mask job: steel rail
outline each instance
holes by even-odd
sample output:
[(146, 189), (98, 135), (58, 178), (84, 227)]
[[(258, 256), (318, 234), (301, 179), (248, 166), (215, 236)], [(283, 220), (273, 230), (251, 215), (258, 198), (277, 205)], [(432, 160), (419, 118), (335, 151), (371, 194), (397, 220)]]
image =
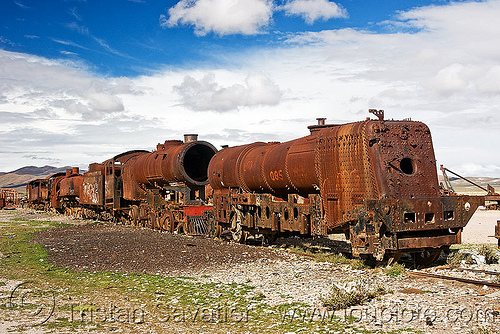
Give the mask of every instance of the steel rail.
[(422, 272), (418, 272), (410, 271), (408, 273), (418, 276), (426, 277), (437, 278), (445, 280), (451, 280), (466, 283), (478, 285), (484, 285), (493, 287), (500, 288), (500, 283), (495, 283), (487, 281), (482, 281), (463, 278), (450, 276), (441, 275)]

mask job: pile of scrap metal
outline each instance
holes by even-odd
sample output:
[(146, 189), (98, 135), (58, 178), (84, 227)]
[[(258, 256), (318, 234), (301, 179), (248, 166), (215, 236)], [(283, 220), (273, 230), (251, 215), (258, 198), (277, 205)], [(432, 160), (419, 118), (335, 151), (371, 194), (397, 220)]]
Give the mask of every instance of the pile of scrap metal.
[(318, 124), (309, 127), (310, 135), (287, 142), (256, 143), (217, 150), (208, 142), (198, 141), (196, 135), (186, 135), (184, 141), (168, 141), (158, 145), (155, 151), (129, 151), (101, 163), (90, 164), (88, 172), (81, 174), (77, 168), (69, 169), (66, 174), (54, 174), (46, 179), (32, 181), (27, 185), (28, 201), (33, 207), (52, 209), (88, 218), (105, 219), (168, 231), (215, 236), (228, 235), (238, 242), (244, 242), (248, 235), (260, 235), (265, 242), (282, 235), (323, 236), (333, 233), (344, 233), (351, 244), (353, 256), (372, 257), (379, 261), (396, 259), (404, 252), (412, 254), (417, 262), (429, 263), (435, 260), (442, 250), (461, 241), (461, 232), (479, 205), (484, 205), (484, 196), (468, 196), (451, 193), (442, 194), (439, 187), (433, 147), (429, 128), (422, 122), (385, 120), (383, 110), (370, 110), (377, 118), (348, 124), (325, 124), (325, 119), (318, 119)]

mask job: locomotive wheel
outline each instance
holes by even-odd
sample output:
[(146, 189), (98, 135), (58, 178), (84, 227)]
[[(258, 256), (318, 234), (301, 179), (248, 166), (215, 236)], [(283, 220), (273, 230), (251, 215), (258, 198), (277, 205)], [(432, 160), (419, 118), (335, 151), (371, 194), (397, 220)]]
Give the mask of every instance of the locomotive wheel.
[(138, 206), (134, 205), (133, 205), (130, 210), (130, 214), (129, 212), (131, 223), (135, 226), (139, 226), (139, 214), (140, 214)]
[(220, 238), (222, 234), (222, 227), (218, 224), (212, 219), (213, 220), (209, 220), (207, 228), (208, 230), (208, 236), (214, 238)]
[(438, 258), (442, 251), (442, 250), (443, 249), (440, 248), (436, 249), (425, 249), (425, 250), (421, 252), (411, 253), (412, 258), (415, 265), (420, 266), (428, 266)]
[(171, 212), (166, 212), (160, 217), (159, 221), (160, 229), (163, 230), (173, 233), (174, 231), (174, 221), (173, 216)]

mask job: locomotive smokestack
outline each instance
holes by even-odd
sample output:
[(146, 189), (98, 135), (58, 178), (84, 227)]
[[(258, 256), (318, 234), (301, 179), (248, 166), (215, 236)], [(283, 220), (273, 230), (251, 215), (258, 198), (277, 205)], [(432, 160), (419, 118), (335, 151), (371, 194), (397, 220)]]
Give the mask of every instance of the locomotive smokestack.
[(320, 126), (325, 125), (325, 122), (326, 118), (316, 118), (317, 122), (318, 120), (318, 125)]
[(199, 134), (185, 134), (184, 137), (184, 142), (187, 143), (197, 141), (198, 135)]

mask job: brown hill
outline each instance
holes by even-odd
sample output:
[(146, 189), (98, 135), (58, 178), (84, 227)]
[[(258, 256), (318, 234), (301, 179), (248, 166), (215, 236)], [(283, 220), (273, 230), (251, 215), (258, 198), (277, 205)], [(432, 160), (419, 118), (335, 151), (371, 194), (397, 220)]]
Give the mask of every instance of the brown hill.
[(44, 178), (52, 174), (59, 172), (64, 172), (68, 167), (60, 167), (46, 166), (42, 167), (30, 166), (26, 166), (11, 172), (4, 172), (0, 173), (0, 188), (12, 188), (21, 193), (26, 193), (26, 184), (30, 181), (36, 179)]

